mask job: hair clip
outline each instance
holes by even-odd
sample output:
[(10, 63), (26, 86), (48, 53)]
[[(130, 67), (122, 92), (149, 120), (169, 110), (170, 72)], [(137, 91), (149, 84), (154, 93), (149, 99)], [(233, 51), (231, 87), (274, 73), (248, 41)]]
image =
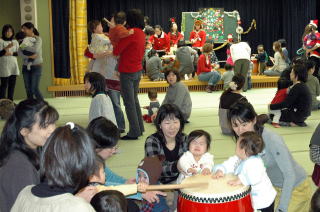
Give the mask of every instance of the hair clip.
[(70, 129), (73, 130), (75, 126), (76, 125), (72, 122), (67, 122), (66, 125), (67, 127), (67, 125), (70, 126)]

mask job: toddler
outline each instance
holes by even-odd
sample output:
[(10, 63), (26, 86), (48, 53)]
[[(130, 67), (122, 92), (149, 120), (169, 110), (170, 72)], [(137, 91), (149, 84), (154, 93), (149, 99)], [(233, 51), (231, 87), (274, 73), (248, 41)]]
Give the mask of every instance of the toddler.
[[(33, 52), (31, 48), (34, 48), (35, 43), (37, 38), (31, 37), (26, 36), (24, 32), (18, 32), (15, 36), (20, 45), (21, 46), (19, 46), (22, 52), (25, 56), (31, 56), (35, 54), (35, 52)], [(34, 60), (35, 59), (29, 58), (28, 57), (27, 70), (31, 70), (31, 66)]]
[(91, 42), (89, 46), (89, 51), (93, 54), (101, 54), (105, 52), (112, 52), (112, 48), (113, 49), (110, 41), (108, 37), (103, 33), (103, 29), (102, 25), (100, 21), (95, 20), (88, 23), (89, 30), (92, 34), (91, 35)]
[(120, 40), (121, 39), (129, 36), (132, 34), (134, 34), (134, 30), (133, 29), (129, 30), (125, 27), (126, 21), (126, 14), (123, 12), (118, 12), (112, 17), (111, 21), (108, 21), (108, 20), (104, 18), (105, 21), (107, 22), (110, 29), (109, 30), (109, 36), (112, 44), (114, 48), (117, 46)]
[(256, 57), (258, 63), (259, 71), (258, 69), (258, 74), (261, 75), (263, 74), (266, 68), (266, 65), (268, 61), (268, 56), (265, 50), (264, 51), (264, 46), (261, 44), (257, 46), (257, 50), (258, 54)]
[(153, 121), (151, 117), (152, 117), (152, 115), (157, 113), (160, 107), (160, 104), (158, 100), (157, 99), (157, 91), (154, 89), (150, 89), (148, 92), (148, 96), (150, 100), (150, 102), (149, 106), (144, 106), (143, 108), (148, 110), (148, 114), (143, 115), (143, 120), (148, 123), (152, 123)]
[[(290, 85), (290, 81), (284, 78), (279, 78), (278, 83), (277, 81), (278, 89), (272, 101), (271, 100), (271, 104), (277, 104), (283, 102), (287, 96), (288, 92), (288, 88)], [(272, 120), (272, 122), (271, 124), (276, 128), (280, 128), (279, 122), (281, 115), (281, 110), (271, 110), (269, 107), (269, 116), (270, 116)], [(272, 115), (274, 117), (271, 117)]]
[(213, 159), (213, 155), (208, 152), (210, 146), (211, 140), (211, 136), (206, 131), (202, 130), (194, 130), (189, 134), (188, 139), (188, 147), (189, 151), (185, 152), (181, 157), (178, 162), (178, 166), (181, 172), (177, 180), (177, 183), (181, 183), (184, 178), (194, 175), (198, 174), (202, 174), (207, 175), (211, 174), (211, 171), (214, 164)]
[(223, 89), (226, 90), (229, 88), (229, 83), (231, 82), (234, 75), (234, 67), (231, 65), (227, 63), (226, 63), (224, 67), (225, 71), (222, 76), (221, 80), (225, 81), (224, 82)]
[(89, 179), (89, 185), (94, 185), (92, 186), (100, 185), (104, 185), (106, 180), (105, 175), (105, 170), (104, 172), (105, 166), (105, 162), (101, 156), (97, 155), (96, 156), (96, 169), (94, 173)]
[(236, 186), (242, 184), (246, 186), (251, 186), (251, 199), (254, 210), (259, 210), (262, 212), (274, 212), (274, 202), (276, 195), (276, 191), (273, 187), (269, 178), (266, 172), (266, 169), (263, 162), (261, 158), (258, 154), (262, 152), (264, 145), (262, 138), (258, 134), (254, 132), (245, 132), (239, 136), (236, 146), (236, 155), (231, 157), (226, 161), (216, 167), (216, 172), (213, 178), (219, 178), (224, 176), (224, 174), (231, 173), (237, 175), (237, 179), (229, 181), (228, 184), (232, 186)]
[(95, 210), (95, 211), (100, 212), (127, 212), (127, 201), (125, 197), (121, 192), (114, 190), (105, 190), (107, 191), (102, 191), (98, 193), (91, 199), (90, 203)]
[[(152, 156), (150, 157), (145, 157), (140, 163), (137, 169), (137, 174), (136, 179), (137, 183), (141, 183), (145, 184), (154, 185), (159, 184), (159, 179), (161, 175), (162, 171), (162, 163), (164, 159), (164, 156)], [(142, 200), (142, 205), (140, 211), (151, 211), (158, 212), (169, 211), (169, 208), (166, 202), (166, 200), (163, 196), (159, 196), (159, 202), (157, 202), (151, 203), (145, 200)]]

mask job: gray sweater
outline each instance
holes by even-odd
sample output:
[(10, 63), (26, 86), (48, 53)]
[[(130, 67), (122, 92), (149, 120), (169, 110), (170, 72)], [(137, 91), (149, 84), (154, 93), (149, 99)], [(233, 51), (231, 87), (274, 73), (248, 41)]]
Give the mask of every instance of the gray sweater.
[(234, 75), (234, 71), (225, 71), (222, 76), (221, 80), (224, 81), (223, 89), (226, 90), (229, 88), (229, 83), (231, 82)]
[(192, 103), (189, 91), (186, 85), (185, 86), (182, 82), (178, 82), (173, 85), (170, 85), (168, 88), (165, 98), (162, 103), (162, 105), (165, 104), (175, 104), (180, 109), (184, 116), (185, 120), (188, 120), (190, 116), (192, 107)]
[(102, 93), (94, 96), (91, 102), (89, 113), (89, 122), (90, 122), (94, 119), (99, 117), (102, 116), (106, 118), (111, 121), (117, 126), (117, 124), (116, 120), (112, 103), (110, 99), (110, 97), (103, 93)]
[[(42, 52), (42, 41), (41, 37), (37, 36), (35, 36), (36, 41), (33, 47), (26, 47), (28, 48), (24, 50), (27, 50), (31, 52), (35, 52), (33, 53), (37, 55), (37, 56), (32, 63), (32, 65), (39, 65), (43, 63)], [(27, 65), (28, 63), (28, 56), (25, 56), (22, 52), (20, 48), (19, 47), (18, 55), (22, 57), (23, 61), (23, 65)]]
[(0, 167), (0, 212), (9, 212), (15, 201), (19, 193), (24, 187), (28, 185), (37, 184), (40, 182), (40, 178), (39, 174), (36, 169), (29, 160), (26, 155), (19, 151), (13, 151), (9, 156), (6, 163)]
[(312, 100), (312, 108), (314, 108), (320, 104), (319, 100), (317, 100), (317, 96), (319, 96), (320, 94), (320, 86), (319, 81), (316, 77), (311, 74), (308, 74), (308, 79), (306, 83), (305, 83), (309, 89), (311, 94)]
[(197, 53), (196, 50), (195, 50), (188, 46), (182, 46), (184, 47), (179, 47), (176, 52), (176, 59), (180, 62), (179, 71), (182, 75), (192, 73), (194, 70), (194, 58)]
[(146, 65), (146, 69), (147, 75), (151, 80), (155, 80), (155, 79), (159, 78), (159, 74), (162, 69), (162, 63), (161, 59), (157, 56), (154, 56), (147, 60)]
[(267, 173), (273, 185), (276, 187), (282, 188), (278, 209), (280, 209), (287, 212), (289, 203), (291, 198), (292, 192), (295, 188), (297, 186), (305, 180), (307, 176), (305, 170), (294, 160), (282, 138), (282, 137), (266, 128), (263, 129), (262, 137), (264, 141), (265, 147), (261, 155), (266, 168)]

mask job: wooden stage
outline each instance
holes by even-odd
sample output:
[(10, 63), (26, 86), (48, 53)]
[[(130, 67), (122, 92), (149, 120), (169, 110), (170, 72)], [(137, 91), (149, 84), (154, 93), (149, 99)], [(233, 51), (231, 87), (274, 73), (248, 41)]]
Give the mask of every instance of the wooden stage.
[[(78, 85), (56, 86), (49, 86), (48, 89), (49, 92), (53, 92), (54, 97), (62, 97), (83, 96), (87, 96), (87, 95), (84, 89), (84, 84), (80, 84)], [(149, 89), (155, 89), (159, 92), (166, 92), (168, 85), (167, 81), (154, 81), (156, 82), (151, 81), (145, 76), (143, 76), (140, 82), (139, 93), (147, 93)], [(262, 88), (277, 87), (277, 81), (279, 77), (272, 77), (261, 75), (254, 75), (251, 77), (252, 81), (252, 88)], [(191, 80), (182, 80), (183, 83), (187, 85), (190, 91), (205, 91), (206, 85), (207, 87), (207, 82), (202, 82), (197, 79), (193, 79)], [(220, 81), (215, 88), (217, 90), (223, 90), (223, 81)]]

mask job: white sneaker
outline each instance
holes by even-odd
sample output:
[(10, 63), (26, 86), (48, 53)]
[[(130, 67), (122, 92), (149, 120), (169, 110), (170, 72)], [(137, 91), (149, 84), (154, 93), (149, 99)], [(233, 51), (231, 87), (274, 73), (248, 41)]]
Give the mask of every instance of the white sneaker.
[(189, 80), (189, 78), (187, 74), (185, 74), (184, 78), (186, 79), (184, 80)]

